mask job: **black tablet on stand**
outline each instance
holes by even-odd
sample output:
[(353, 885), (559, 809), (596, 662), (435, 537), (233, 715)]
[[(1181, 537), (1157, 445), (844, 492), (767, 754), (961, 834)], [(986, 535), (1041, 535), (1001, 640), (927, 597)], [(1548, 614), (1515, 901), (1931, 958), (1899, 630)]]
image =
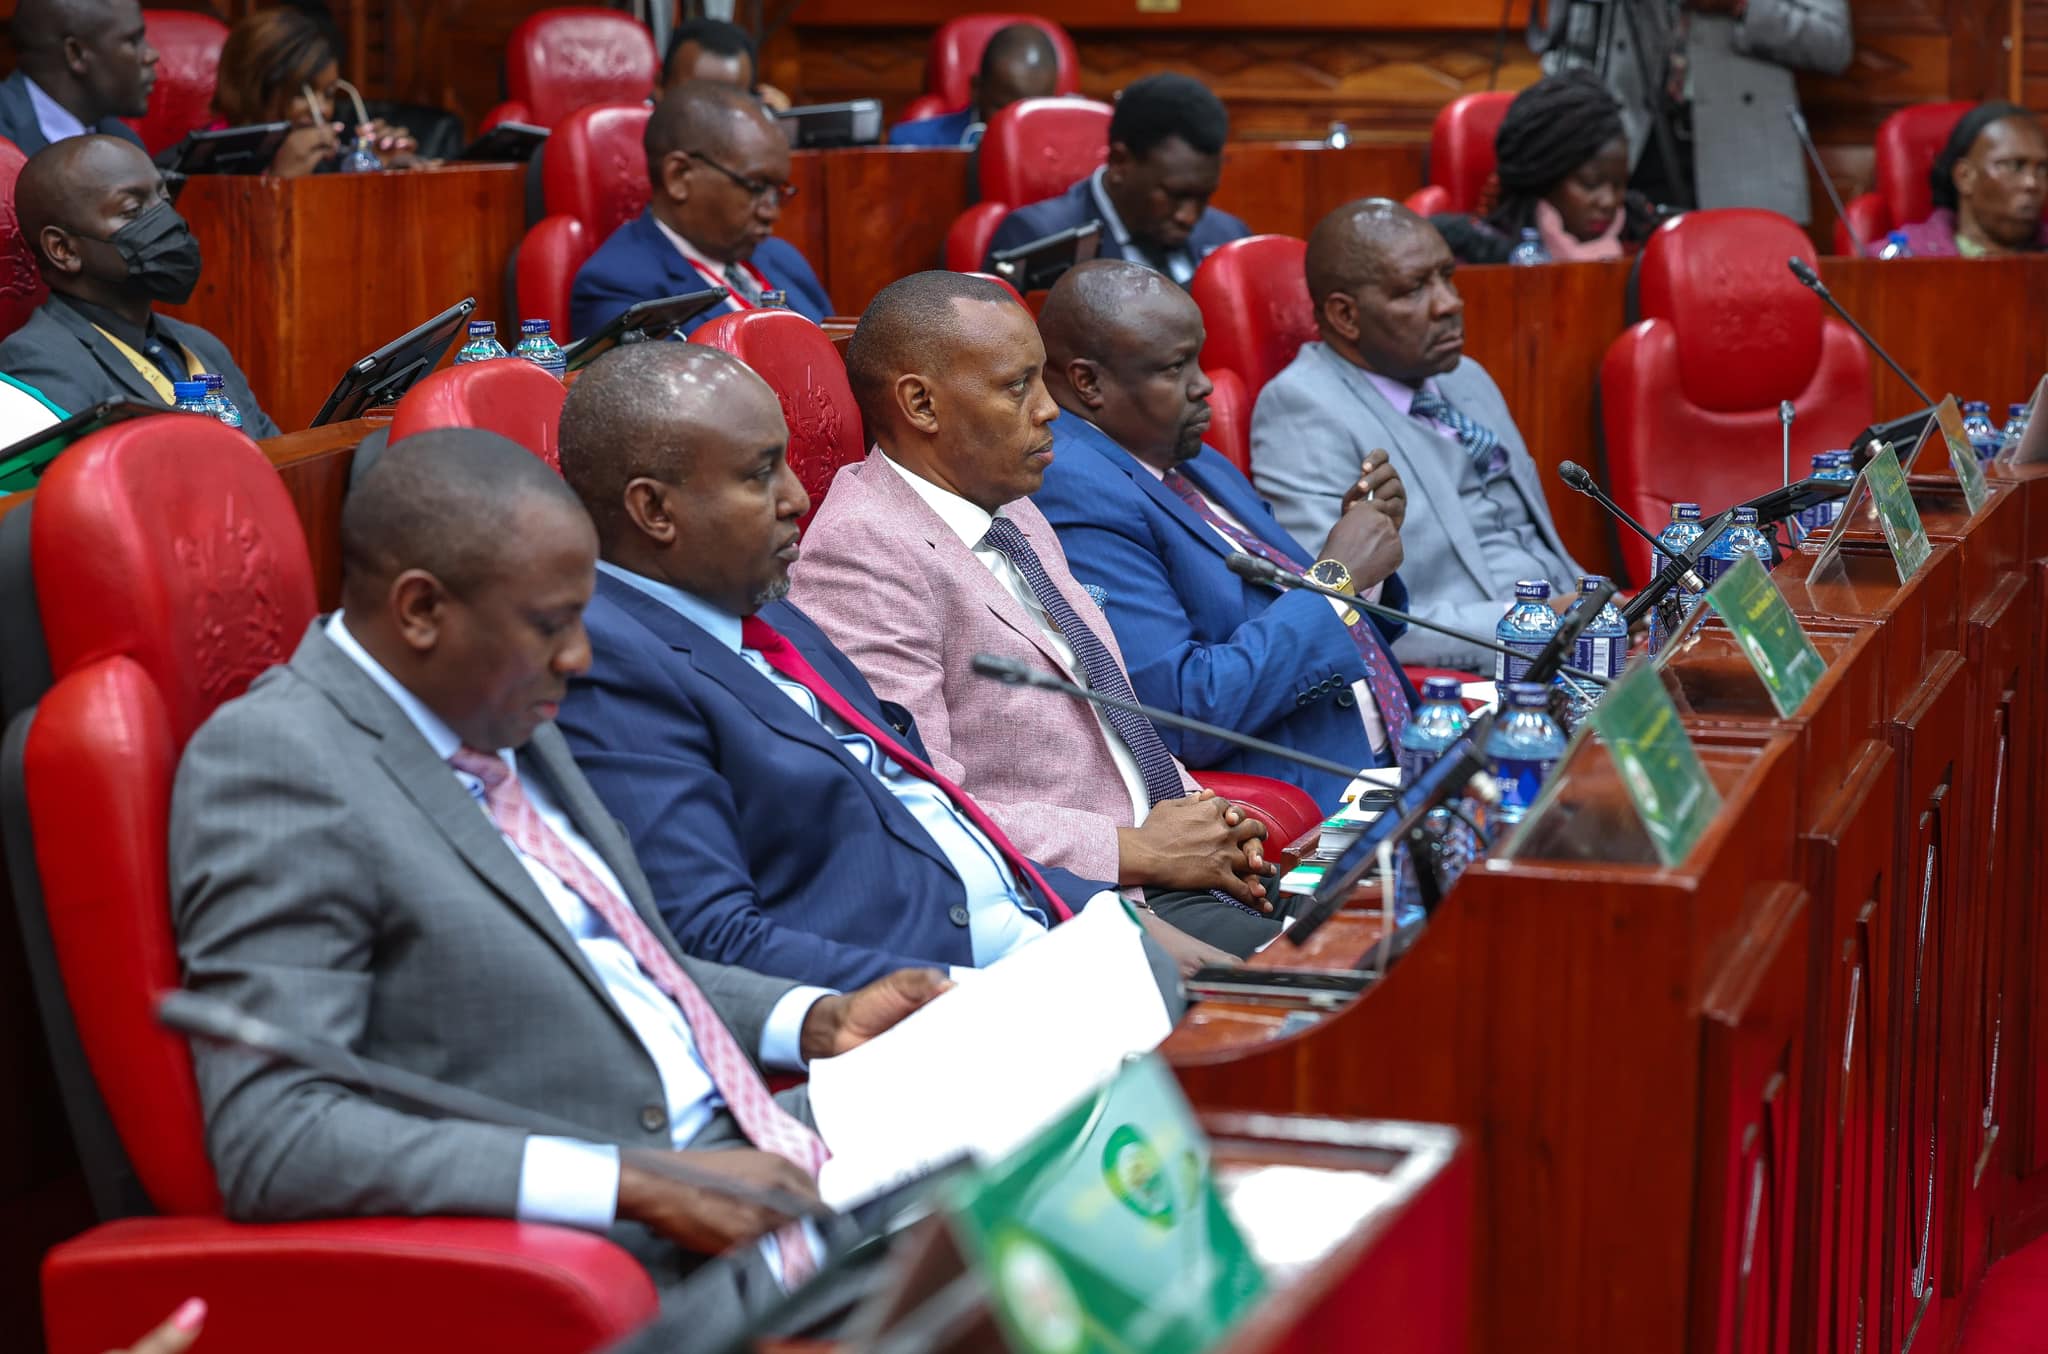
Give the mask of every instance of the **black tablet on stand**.
[(726, 299), (727, 288), (714, 286), (702, 291), (639, 302), (627, 308), (596, 334), (572, 342), (564, 351), (566, 366), (569, 371), (579, 370), (612, 348), (624, 343), (666, 338), (680, 327)]
[(313, 428), (362, 416), (369, 409), (394, 403), (422, 378), (433, 371), (457, 337), (463, 334), (476, 299), (467, 298), (439, 315), (355, 363), (344, 374), (312, 422)]
[(158, 161), (160, 168), (175, 174), (253, 175), (267, 172), (289, 129), (289, 123), (280, 121), (190, 133)]

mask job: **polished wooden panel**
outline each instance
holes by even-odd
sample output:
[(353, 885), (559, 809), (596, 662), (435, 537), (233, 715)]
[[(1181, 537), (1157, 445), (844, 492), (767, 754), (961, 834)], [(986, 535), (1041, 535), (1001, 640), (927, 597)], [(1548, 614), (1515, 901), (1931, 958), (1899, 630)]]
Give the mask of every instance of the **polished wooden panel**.
[(205, 176), (192, 179), (178, 202), (199, 239), (206, 266), (192, 301), (167, 312), (213, 331), (235, 356), (263, 407), (285, 432), (305, 428), (348, 366), (466, 297), (477, 298), (476, 317), (498, 320), (500, 337), (517, 331), (518, 317), (506, 314), (505, 267), (524, 229), (524, 166), (495, 165), (359, 175), (319, 175), (293, 179)]
[[(2048, 363), (2048, 302), (2040, 258), (1977, 259), (1964, 269), (1938, 259), (1881, 261), (1823, 258), (1819, 272), (1832, 294), (1865, 325), (1935, 400), (1951, 392), (1961, 400), (1989, 400), (2001, 424), (2007, 403), (2028, 400)], [(1879, 418), (1896, 417), (1921, 406), (1921, 402), (1881, 361), (1871, 363)]]

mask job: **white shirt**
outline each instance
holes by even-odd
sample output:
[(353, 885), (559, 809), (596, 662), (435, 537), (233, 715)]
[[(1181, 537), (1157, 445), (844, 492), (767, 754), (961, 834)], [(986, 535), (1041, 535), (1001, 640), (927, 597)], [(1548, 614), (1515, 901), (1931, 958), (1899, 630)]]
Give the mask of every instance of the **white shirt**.
[[(1361, 679), (1352, 683), (1352, 691), (1371, 747), (1377, 752), (1385, 751), (1387, 739), (1385, 724), (1368, 683)], [(1191, 478), (1183, 475), (1190, 486), (1216, 515), (1232, 526), (1251, 535), (1258, 536), (1223, 505), (1215, 501)], [(1238, 554), (1248, 553), (1227, 533), (1211, 525), (1211, 532)], [(1163, 482), (1163, 471), (1140, 458), (1133, 456), (1134, 460), (1156, 479)], [(1377, 602), (1382, 594), (1383, 582), (1373, 584), (1363, 595), (1367, 601)], [(1352, 609), (1333, 598), (1325, 598), (1340, 618)]]
[[(1131, 234), (1120, 218), (1103, 185), (1106, 167), (1098, 167), (1090, 177), (1090, 190), (1098, 210), (1111, 235), (1127, 260), (1151, 266), (1149, 255), (1155, 247), (1146, 245), (1134, 246)], [(1180, 286), (1187, 287), (1197, 269), (1198, 261), (1189, 249), (1159, 250), (1169, 276)]]
[[(703, 1130), (723, 1103), (697, 1055), (692, 1035), (674, 1000), (653, 983), (598, 914), (552, 872), (501, 834), (586, 958), (656, 1066), (669, 1107), (671, 1142), (679, 1150)], [(615, 1221), (619, 1166), (617, 1146), (537, 1135), (527, 1138), (522, 1163), (517, 1214), (520, 1219), (603, 1230)], [(337, 610), (324, 625), (325, 634), (395, 702), (443, 761), (454, 756), (461, 738), (359, 644)], [(759, 1054), (765, 1064), (801, 1069), (800, 1038), (804, 1017), (827, 989), (797, 986), (780, 998), (765, 1024)], [(541, 819), (599, 879), (623, 899), (627, 895), (616, 876), (538, 781), (520, 778), (521, 789)], [(488, 818), (481, 781), (450, 766), (448, 771), (468, 791)], [(498, 753), (518, 776), (515, 751), (501, 748)]]
[[(708, 275), (707, 280), (717, 285), (727, 287), (729, 292), (736, 291), (727, 276), (728, 264), (714, 259), (696, 247), (661, 219), (659, 214), (649, 214), (663, 235), (682, 256)], [(720, 306), (729, 311), (736, 311), (741, 308), (731, 294), (720, 301)], [(744, 273), (750, 272), (746, 264), (732, 265)], [(758, 276), (749, 275), (756, 286), (762, 285)], [(759, 297), (751, 297), (748, 302), (757, 302)]]
[(65, 139), (86, 134), (89, 130), (83, 122), (46, 92), (31, 77), (23, 77), (38, 125), (45, 139), (52, 144)]
[(826, 730), (914, 816), (961, 880), (974, 965), (984, 968), (1046, 933), (1047, 920), (1013, 876), (999, 850), (936, 785), (897, 763), (866, 734), (852, 728), (819, 702), (811, 691), (773, 669), (759, 650), (743, 646), (742, 622), (695, 595), (601, 560), (597, 568), (679, 613), (745, 661)]
[[(909, 484), (1036, 622), (1049, 646), (1069, 673), (1081, 672), (1075, 653), (1008, 557), (983, 541), (995, 517), (964, 498), (929, 481), (893, 461), (885, 452), (882, 460)], [(1101, 705), (1090, 705), (1132, 803), (1134, 825), (1143, 823), (1152, 804), (1133, 752), (1105, 718)]]

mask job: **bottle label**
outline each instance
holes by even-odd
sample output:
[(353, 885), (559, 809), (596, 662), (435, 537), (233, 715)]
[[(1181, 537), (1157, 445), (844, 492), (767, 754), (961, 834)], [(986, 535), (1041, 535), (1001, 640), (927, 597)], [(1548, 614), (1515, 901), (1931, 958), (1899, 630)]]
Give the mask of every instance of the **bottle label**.
[(1552, 759), (1529, 760), (1514, 758), (1502, 758), (1495, 765), (1494, 773), (1501, 797), (1495, 813), (1505, 822), (1519, 822), (1539, 796), (1544, 782), (1556, 764)]
[(1615, 641), (1608, 637), (1594, 637), (1582, 635), (1577, 642), (1574, 665), (1586, 671), (1604, 676), (1611, 675), (1614, 659)]

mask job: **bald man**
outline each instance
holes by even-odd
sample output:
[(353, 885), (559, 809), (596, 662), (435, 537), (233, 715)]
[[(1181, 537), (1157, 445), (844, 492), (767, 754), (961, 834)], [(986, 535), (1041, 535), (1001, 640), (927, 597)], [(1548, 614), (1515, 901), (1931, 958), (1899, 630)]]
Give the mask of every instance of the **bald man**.
[(849, 660), (784, 596), (808, 499), (786, 457), (788, 434), (774, 391), (733, 356), (688, 343), (660, 343), (620, 348), (586, 369), (570, 392), (561, 417), (561, 468), (597, 524), (601, 554), (597, 591), (586, 616), (595, 658), (573, 681), (559, 718), (580, 766), (623, 823), (669, 929), (692, 955), (827, 987), (853, 987), (915, 962), (965, 969), (997, 963), (1100, 895), (1116, 906), (1110, 886), (1026, 861), (978, 807), (932, 775), (929, 754), (906, 710), (880, 701)]
[(159, 56), (148, 40), (138, 0), (20, 0), (8, 28), (18, 61), (15, 71), (0, 83), (0, 134), (31, 156), (50, 144), (92, 132), (121, 138), (141, 148), (141, 137), (122, 119), (146, 115)]
[(1035, 23), (1014, 23), (994, 32), (983, 51), (976, 75), (972, 78), (970, 105), (949, 113), (900, 123), (890, 131), (889, 142), (892, 146), (977, 147), (988, 122), (1005, 107), (1027, 98), (1049, 97), (1057, 91), (1058, 53), (1044, 29)]
[(789, 142), (773, 117), (746, 91), (707, 81), (686, 81), (668, 90), (651, 112), (644, 139), (652, 192), (647, 210), (620, 226), (578, 271), (571, 297), (571, 331), (577, 337), (593, 334), (635, 302), (724, 286), (730, 297), (686, 328), (720, 314), (757, 307), (769, 291), (785, 293), (787, 307), (816, 321), (831, 313), (831, 302), (802, 253), (771, 234), (791, 187)]
[(220, 374), (251, 438), (276, 436), (280, 429), (262, 409), (241, 370), (220, 340), (202, 328), (155, 313), (156, 303), (182, 305), (198, 286), (201, 264), (198, 242), (169, 199), (160, 173), (138, 146), (112, 136), (88, 135), (57, 142), (30, 157), (15, 186), (19, 222), (51, 295), (17, 331), (0, 343), (0, 371), (35, 388), (72, 414), (113, 399), (175, 404), (173, 384), (209, 373)]
[[(1344, 512), (1313, 555), (1280, 528), (1243, 474), (1201, 440), (1209, 425), (1211, 384), (1199, 364), (1205, 332), (1197, 305), (1165, 275), (1129, 261), (1098, 260), (1076, 266), (1056, 283), (1040, 316), (1047, 387), (1062, 412), (1053, 425), (1053, 458), (1032, 501), (1053, 525), (1074, 574), (1101, 599), (1140, 699), (1200, 720), (1359, 768), (1391, 765), (1414, 696), (1389, 646), (1404, 632), (1327, 598), (1249, 583), (1230, 571), (1231, 557), (1246, 553), (1400, 609), (1409, 599), (1399, 576), (1404, 490), (1384, 454), (1375, 458)], [(1188, 766), (1277, 777), (1299, 785), (1332, 813), (1350, 779), (1195, 734), (1163, 728), (1161, 737)]]
[(791, 595), (860, 669), (879, 695), (914, 714), (935, 768), (980, 801), (1012, 840), (1031, 857), (1147, 892), (1153, 911), (1179, 930), (1240, 957), (1274, 936), (1260, 828), (1218, 798), (1204, 798), (1148, 719), (1124, 712), (1109, 714), (1058, 693), (990, 681), (972, 670), (977, 654), (996, 654), (1109, 695), (1132, 696), (1128, 675), (1104, 614), (1069, 571), (1053, 529), (1029, 500), (1053, 455), (1049, 426), (1059, 413), (1042, 380), (1046, 356), (1030, 314), (1000, 285), (962, 274), (926, 271), (892, 283), (868, 306), (847, 349), (848, 375), (874, 450), (864, 462), (841, 469), (806, 533)]
[[(1252, 417), (1251, 457), (1255, 482), (1285, 530), (1304, 542), (1326, 536), (1349, 507), (1363, 466), (1378, 453), (1388, 457), (1406, 490), (1408, 505), (1402, 539), (1412, 613), (1480, 637), (1490, 637), (1522, 580), (1547, 580), (1559, 596), (1575, 588), (1579, 570), (1557, 534), (1538, 471), (1492, 377), (1464, 354), (1463, 304), (1453, 279), (1456, 262), (1444, 240), (1429, 223), (1390, 199), (1364, 199), (1338, 208), (1318, 223), (1308, 243), (1304, 272), (1320, 335), (1260, 392)], [(1417, 627), (1399, 638), (1394, 651), (1407, 664), (1487, 672), (1494, 667), (1490, 651)]]
[(687, 1292), (710, 1344), (743, 1313), (763, 1311), (818, 1258), (816, 1235), (783, 1226), (784, 1215), (679, 1182), (666, 1169), (677, 1162), (809, 1200), (822, 1149), (796, 1098), (770, 1101), (754, 1063), (788, 1068), (859, 1045), (947, 986), (938, 972), (911, 968), (843, 996), (689, 958), (669, 940), (632, 852), (550, 721), (567, 683), (590, 659), (581, 613), (592, 591), (597, 538), (577, 497), (538, 459), (496, 434), (456, 428), (397, 441), (349, 496), (341, 518), (342, 610), (311, 622), (293, 655), (217, 710), (191, 738), (176, 775), (168, 834), (172, 916), (186, 985), (287, 1029), (589, 1131), (574, 1138), (540, 1136), (502, 1124), (420, 1115), (305, 1069), (201, 1041), (192, 1047), (211, 1155), (228, 1216), (254, 1221), (397, 1214), (499, 1216), (607, 1231), (669, 1286), (733, 1246), (734, 1257)]

